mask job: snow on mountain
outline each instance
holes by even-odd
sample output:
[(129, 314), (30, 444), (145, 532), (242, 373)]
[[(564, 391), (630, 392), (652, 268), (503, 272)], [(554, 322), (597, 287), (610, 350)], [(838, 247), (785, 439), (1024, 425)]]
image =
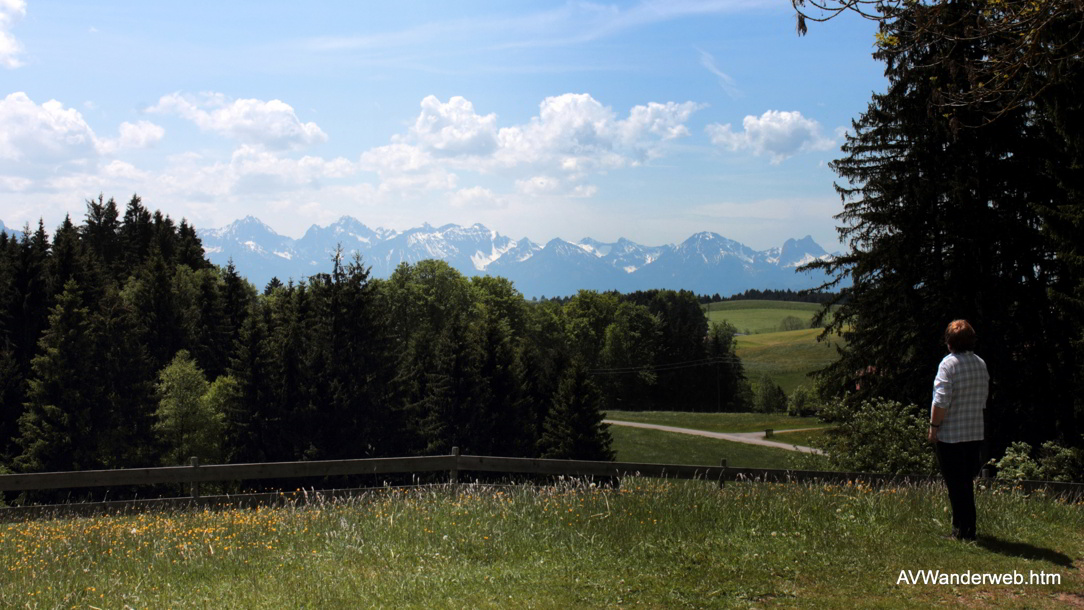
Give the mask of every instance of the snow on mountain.
[(617, 242), (606, 244), (587, 238), (579, 241), (580, 247), (587, 247), (609, 265), (628, 274), (633, 273), (658, 259), (667, 247), (653, 247), (643, 246), (621, 237)]
[(370, 250), (372, 256), (367, 263), (373, 265), (373, 272), (379, 276), (389, 275), (397, 265), (403, 262), (412, 263), (427, 259), (442, 259), (465, 275), (476, 275), (517, 246), (516, 242), (479, 224), (466, 227), (451, 224), (436, 228), (426, 224), (421, 227), (390, 236), (381, 241), (373, 243)]
[(589, 253), (591, 253), (599, 257), (604, 257), (609, 253), (613, 246), (613, 244), (606, 244), (590, 238), (585, 238), (576, 243), (577, 245)]
[(807, 264), (816, 260), (825, 260), (831, 256), (817, 244), (808, 235), (800, 240), (790, 239), (786, 240), (781, 250), (779, 258), (779, 265), (783, 267), (794, 268)]
[(823, 274), (795, 273), (797, 265), (831, 256), (809, 237), (787, 240), (781, 248), (757, 251), (713, 232), (701, 232), (676, 245), (644, 246), (623, 238), (610, 244), (587, 238), (575, 243), (556, 238), (541, 246), (525, 238), (513, 240), (480, 224), (464, 227), (452, 224), (436, 227), (427, 224), (403, 232), (371, 228), (347, 216), (326, 227), (313, 226), (298, 240), (279, 235), (257, 219), (248, 216), (224, 228), (198, 231), (210, 261), (224, 266), (231, 257), (237, 269), (257, 286), (264, 286), (273, 277), (298, 280), (329, 270), (334, 250), (340, 246), (348, 258), (357, 252), (375, 277), (388, 277), (401, 262), (412, 263), (431, 258), (441, 259), (465, 275), (495, 274), (510, 279), (527, 297), (571, 295), (580, 289), (632, 291), (656, 288), (685, 289), (702, 294), (731, 294), (749, 289), (800, 289), (822, 284)]

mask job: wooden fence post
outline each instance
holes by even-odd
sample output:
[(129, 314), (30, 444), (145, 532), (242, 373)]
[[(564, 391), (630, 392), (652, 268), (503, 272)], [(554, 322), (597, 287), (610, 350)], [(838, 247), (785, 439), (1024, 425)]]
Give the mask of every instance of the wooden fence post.
[(719, 480), (719, 486), (721, 490), (725, 485), (725, 479), (726, 473), (725, 471), (727, 467), (727, 460), (728, 459), (724, 458), (720, 460), (720, 465), (723, 471), (721, 472)]
[[(200, 497), (200, 490), (199, 483), (193, 475), (193, 479), (190, 483), (190, 494), (192, 498), (198, 500)], [(195, 456), (190, 458), (190, 464), (193, 469), (193, 474), (198, 473), (199, 465), (199, 458)]]
[(454, 457), (453, 466), (450, 472), (449, 482), (452, 484), (458, 484), (459, 462), (460, 450), (457, 446), (452, 448), (452, 456)]

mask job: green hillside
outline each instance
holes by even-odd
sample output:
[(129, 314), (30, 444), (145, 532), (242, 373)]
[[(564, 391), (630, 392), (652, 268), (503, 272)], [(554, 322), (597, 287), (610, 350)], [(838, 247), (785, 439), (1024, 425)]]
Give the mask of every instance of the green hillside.
[(838, 337), (825, 341), (817, 341), (821, 329), (807, 329), (805, 330), (737, 336), (736, 353), (742, 361), (747, 377), (753, 381), (766, 374), (788, 393), (798, 386), (811, 384), (808, 373), (827, 367), (838, 358), (837, 347), (843, 343)]
[(801, 320), (803, 328), (809, 328), (814, 316), (821, 308), (820, 304), (795, 302), (758, 300), (741, 300), (707, 304), (704, 308), (709, 322), (729, 322), (742, 334), (752, 334), (776, 332), (781, 330), (781, 325), (786, 318), (793, 317)]
[[(839, 337), (826, 341), (817, 341), (822, 329), (809, 327), (816, 313), (821, 310), (821, 304), (760, 300), (742, 300), (707, 304), (704, 309), (709, 322), (728, 322), (738, 330), (736, 351), (743, 363), (747, 377), (755, 381), (765, 374), (788, 393), (800, 385), (810, 385), (809, 373), (825, 367), (838, 358), (836, 348), (843, 342)], [(786, 318), (798, 318), (805, 329), (780, 331)]]

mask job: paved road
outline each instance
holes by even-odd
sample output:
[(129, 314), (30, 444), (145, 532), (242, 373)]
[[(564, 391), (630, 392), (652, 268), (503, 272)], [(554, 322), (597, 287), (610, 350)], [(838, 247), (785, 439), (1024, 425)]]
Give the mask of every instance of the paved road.
[[(669, 432), (694, 435), (748, 444), (822, 455), (823, 451), (815, 448), (764, 439), (764, 432), (736, 433), (723, 433), (692, 429), (645, 423), (613, 420), (607, 419), (602, 422), (614, 425), (651, 429)], [(792, 431), (816, 429), (815, 427), (789, 430), (776, 430), (777, 433)]]

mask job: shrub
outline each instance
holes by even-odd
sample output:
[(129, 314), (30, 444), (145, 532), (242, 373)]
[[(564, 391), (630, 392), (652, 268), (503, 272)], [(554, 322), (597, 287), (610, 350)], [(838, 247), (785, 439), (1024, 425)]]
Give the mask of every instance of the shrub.
[(811, 327), (808, 323), (795, 316), (786, 316), (781, 322), (779, 326), (779, 331), (790, 331), (801, 330)]
[(997, 469), (997, 478), (1004, 480), (1042, 480), (1064, 482), (1084, 481), (1084, 449), (1065, 447), (1053, 441), (1044, 442), (1038, 451), (1038, 460), (1033, 457), (1035, 452), (1030, 444), (1018, 440), (1010, 445), (1001, 459), (993, 462)]
[(997, 478), (1005, 480), (1038, 480), (1038, 465), (1031, 456), (1032, 447), (1027, 443), (1020, 440), (1011, 444), (1006, 450), (1004, 455), (1001, 459), (993, 462), (997, 469)]
[(824, 420), (838, 422), (837, 427), (826, 434), (823, 445), (833, 466), (846, 471), (900, 474), (935, 474), (937, 470), (935, 455), (927, 440), (928, 422), (922, 409), (913, 404), (907, 405), (887, 399), (875, 398), (855, 404), (840, 401), (824, 405), (821, 415)]
[(788, 398), (786, 410), (788, 415), (796, 417), (805, 417), (817, 415), (820, 409), (820, 404), (814, 392), (805, 386), (800, 386), (794, 389)]
[(753, 405), (755, 411), (765, 413), (772, 413), (785, 411), (787, 407), (787, 398), (785, 392), (767, 376), (762, 376), (757, 384)]

